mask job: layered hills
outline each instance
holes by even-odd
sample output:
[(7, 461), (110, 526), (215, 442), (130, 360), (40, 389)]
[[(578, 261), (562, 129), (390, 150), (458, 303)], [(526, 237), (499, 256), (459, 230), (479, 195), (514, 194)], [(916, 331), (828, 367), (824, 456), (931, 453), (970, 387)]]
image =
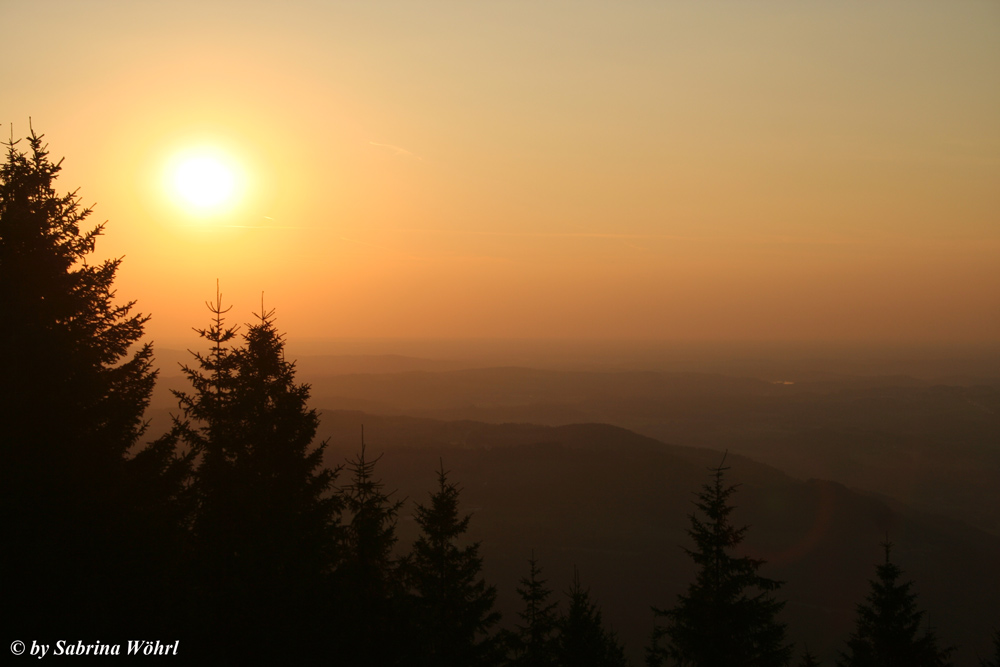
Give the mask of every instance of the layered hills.
[[(727, 450), (728, 479), (739, 486), (735, 522), (749, 524), (745, 551), (768, 561), (762, 574), (786, 581), (780, 595), (789, 602), (783, 614), (793, 641), (832, 662), (853, 627), (856, 605), (864, 599), (887, 537), (894, 545), (894, 559), (915, 582), (918, 601), (945, 644), (957, 644), (956, 665), (974, 665), (989, 652), (990, 635), (1000, 624), (1000, 448), (1000, 382), (988, 378), (918, 379), (903, 375), (872, 377), (819, 374), (760, 378), (701, 373), (583, 371), (524, 368), (462, 368), (460, 364), (388, 356), (305, 358), (298, 377), (312, 384), (312, 405), (321, 409), (321, 438), (328, 439), (327, 464), (332, 468), (357, 452), (363, 432), (370, 454), (384, 453), (377, 470), (387, 486), (408, 500), (398, 528), (401, 547), (406, 548), (417, 532), (410, 516), (414, 503), (425, 500), (441, 462), (463, 487), (462, 505), (474, 514), (469, 538), (482, 541), (486, 576), (498, 586), (500, 607), (511, 624), (518, 608), (515, 588), (533, 552), (557, 593), (568, 589), (575, 566), (639, 665), (654, 621), (649, 606), (670, 607), (691, 579), (694, 569), (684, 550), (694, 495)], [(154, 397), (151, 435), (167, 426), (166, 414), (176, 403), (168, 389), (184, 388), (182, 379), (167, 372)]]
[[(581, 424), (559, 427), (436, 420), (397, 416), (379, 416), (353, 411), (323, 411), (321, 433), (329, 439), (328, 461), (332, 466), (358, 450), (362, 427), (369, 452), (385, 454), (377, 467), (387, 486), (411, 501), (425, 501), (440, 462), (462, 483), (464, 506), (474, 514), (470, 539), (482, 540), (488, 578), (499, 587), (501, 607), (509, 620), (518, 610), (514, 589), (533, 552), (556, 591), (566, 590), (576, 566), (639, 665), (653, 623), (650, 605), (670, 607), (691, 579), (694, 570), (682, 547), (691, 543), (686, 534), (693, 496), (724, 456), (721, 451), (669, 445), (608, 424)], [(974, 664), (976, 655), (986, 655), (991, 629), (1000, 622), (996, 602), (1000, 584), (1000, 538), (966, 524), (851, 490), (835, 481), (795, 479), (772, 467), (732, 453), (726, 459), (728, 479), (737, 485), (735, 522), (750, 524), (745, 545), (748, 554), (768, 560), (765, 575), (786, 581), (781, 595), (789, 602), (784, 614), (793, 641), (831, 659), (852, 629), (856, 604), (865, 597), (886, 536), (895, 544), (894, 557), (916, 582), (920, 602), (944, 641), (959, 645), (958, 664)], [(404, 545), (414, 536), (412, 522), (403, 518), (399, 536)]]

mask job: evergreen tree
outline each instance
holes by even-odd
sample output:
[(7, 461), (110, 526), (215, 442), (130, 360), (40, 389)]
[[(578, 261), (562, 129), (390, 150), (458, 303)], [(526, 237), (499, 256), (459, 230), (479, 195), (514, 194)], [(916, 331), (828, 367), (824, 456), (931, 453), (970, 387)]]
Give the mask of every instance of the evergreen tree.
[(459, 486), (449, 482), (442, 463), (438, 476), (438, 490), (430, 496), (430, 505), (417, 505), (415, 518), (422, 531), (412, 548), (406, 569), (410, 586), (415, 593), (420, 648), (416, 652), (413, 663), (439, 667), (468, 667), (497, 664), (499, 660), (499, 647), (496, 637), (489, 634), (491, 629), (500, 619), (500, 615), (494, 608), (496, 590), (481, 578), (482, 560), (477, 542), (460, 548), (458, 542), (467, 530), (472, 515), (459, 516)]
[(848, 641), (848, 651), (841, 655), (839, 663), (842, 667), (939, 667), (950, 664), (948, 659), (951, 649), (941, 649), (932, 630), (919, 631), (924, 612), (916, 608), (916, 596), (912, 591), (912, 582), (900, 582), (902, 571), (890, 558), (892, 545), (886, 541), (883, 545), (885, 552), (885, 562), (876, 568), (876, 578), (871, 581), (871, 590), (865, 602), (858, 605), (856, 629)]
[(732, 665), (763, 667), (787, 665), (791, 658), (791, 647), (785, 641), (785, 626), (775, 618), (784, 605), (771, 595), (782, 583), (757, 574), (764, 561), (747, 557), (736, 557), (731, 554), (743, 541), (748, 527), (734, 527), (729, 520), (734, 507), (728, 501), (737, 487), (724, 485), (724, 461), (712, 470), (713, 482), (704, 485), (695, 504), (698, 512), (690, 514), (691, 528), (688, 532), (695, 544), (695, 549), (684, 549), (698, 567), (696, 578), (674, 608), (668, 610), (654, 609), (654, 615), (668, 619), (666, 625), (654, 631), (653, 645), (649, 651), (648, 664), (659, 665), (668, 657), (677, 665), (700, 667), (726, 667)]
[(346, 665), (389, 666), (407, 664), (413, 657), (404, 642), (415, 619), (405, 616), (405, 597), (398, 559), (392, 554), (397, 538), (395, 532), (398, 513), (404, 501), (393, 501), (390, 493), (385, 493), (383, 483), (375, 477), (375, 467), (381, 456), (368, 459), (363, 434), (360, 453), (346, 465), (351, 481), (340, 490), (346, 514), (350, 517), (344, 528), (341, 564), (336, 573), (340, 613), (333, 628), (339, 649), (339, 660)]
[(666, 650), (663, 644), (666, 634), (666, 630), (664, 626), (659, 625), (654, 622), (654, 626), (651, 635), (650, 643), (645, 650), (645, 663), (647, 667), (663, 667), (666, 659)]
[(337, 551), (340, 499), (331, 493), (336, 472), (321, 467), (326, 442), (312, 446), (319, 420), (316, 411), (308, 408), (309, 385), (295, 383), (295, 365), (284, 358), (284, 340), (274, 326), (273, 312), (263, 310), (246, 330), (241, 347), (227, 347), (237, 330), (226, 327), (220, 294), (215, 303), (208, 305), (214, 317), (210, 327), (198, 333), (213, 346), (208, 354), (194, 354), (198, 366), (183, 368), (194, 389), (192, 393), (177, 392), (185, 419), (176, 421), (176, 434), (200, 456), (194, 479), (198, 508), (193, 530), (194, 547), (203, 591), (198, 602), (204, 616), (201, 623), (222, 641), (258, 632), (295, 634), (301, 647), (317, 636)]
[(6, 354), (0, 381), (0, 497), (7, 536), (3, 549), (6, 603), (27, 627), (58, 632), (125, 631), (139, 614), (145, 615), (147, 632), (165, 602), (170, 578), (163, 568), (173, 560), (182, 515), (175, 500), (181, 492), (189, 461), (175, 455), (168, 442), (138, 446), (146, 425), (143, 418), (155, 381), (150, 343), (140, 343), (148, 316), (132, 312), (136, 302), (117, 302), (113, 284), (121, 259), (88, 262), (105, 225), (86, 228), (91, 208), (81, 208), (77, 193), (58, 194), (54, 187), (62, 162), (52, 163), (40, 136), (32, 130), (23, 153), (15, 140), (6, 143), (6, 160), (0, 167), (0, 309), (5, 323), (0, 328), (0, 346)]
[(808, 650), (806, 650), (801, 660), (798, 664), (798, 667), (820, 667), (820, 663), (816, 657)]
[(624, 667), (629, 664), (624, 654), (624, 649), (613, 632), (604, 628), (601, 612), (590, 599), (589, 590), (582, 587), (578, 571), (574, 568), (573, 586), (566, 594), (569, 599), (569, 605), (566, 615), (560, 619), (559, 628), (557, 664), (561, 667)]
[(546, 581), (540, 578), (541, 570), (533, 554), (529, 561), (529, 575), (521, 579), (517, 592), (524, 604), (524, 610), (517, 613), (523, 624), (517, 624), (516, 629), (508, 641), (513, 657), (509, 664), (513, 667), (554, 667), (556, 663), (557, 635), (559, 620), (556, 610), (558, 603), (548, 601), (552, 591), (545, 586)]
[(980, 660), (981, 666), (984, 667), (1000, 667), (1000, 629), (993, 634), (994, 644), (994, 655), (992, 660)]

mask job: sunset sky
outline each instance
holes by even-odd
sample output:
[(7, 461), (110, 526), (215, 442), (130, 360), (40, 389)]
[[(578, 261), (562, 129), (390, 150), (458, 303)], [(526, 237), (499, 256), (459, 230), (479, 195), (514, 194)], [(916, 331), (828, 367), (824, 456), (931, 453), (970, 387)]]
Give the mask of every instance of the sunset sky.
[[(29, 118), (64, 164), (59, 186), (96, 205), (93, 222), (109, 221), (97, 256), (126, 256), (117, 283), (119, 294), (154, 316), (147, 330), (156, 341), (191, 341), (190, 327), (205, 325), (217, 278), (237, 320), (245, 322), (264, 296), (290, 338), (549, 338), (752, 341), (996, 342), (1000, 337), (1000, 2), (919, 2), (285, 2), (33, 0), (0, 5), (0, 121), (4, 138), (27, 135)], [(229, 200), (200, 210), (178, 192), (176, 168), (194, 156), (209, 156), (227, 171)]]

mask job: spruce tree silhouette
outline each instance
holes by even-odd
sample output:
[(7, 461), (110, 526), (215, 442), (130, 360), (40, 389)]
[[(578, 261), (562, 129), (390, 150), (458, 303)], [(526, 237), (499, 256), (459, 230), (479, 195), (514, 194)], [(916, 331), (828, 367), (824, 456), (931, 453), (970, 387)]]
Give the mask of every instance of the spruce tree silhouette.
[(719, 466), (711, 470), (713, 481), (704, 485), (695, 504), (698, 512), (690, 514), (691, 527), (688, 533), (695, 543), (695, 549), (684, 549), (699, 568), (696, 577), (685, 594), (680, 595), (676, 606), (668, 610), (653, 608), (655, 616), (667, 618), (667, 625), (655, 628), (652, 645), (647, 652), (647, 665), (662, 665), (668, 657), (676, 664), (700, 667), (725, 667), (733, 665), (764, 667), (787, 665), (791, 658), (791, 646), (785, 643), (785, 626), (775, 618), (784, 605), (771, 595), (782, 583), (757, 574), (764, 561), (747, 557), (735, 557), (730, 553), (743, 542), (747, 528), (731, 526), (729, 516), (735, 508), (728, 500), (737, 487), (724, 485), (725, 457)]
[(431, 496), (429, 505), (417, 505), (415, 518), (422, 532), (414, 544), (405, 569), (410, 588), (415, 592), (419, 643), (412, 664), (443, 667), (473, 667), (499, 664), (501, 653), (497, 637), (489, 633), (501, 617), (495, 609), (496, 589), (486, 584), (481, 575), (482, 563), (478, 542), (461, 547), (457, 544), (467, 529), (472, 515), (459, 516), (459, 486), (449, 482), (442, 463), (438, 473), (438, 489)]
[(891, 561), (892, 544), (887, 541), (883, 545), (885, 556), (884, 563), (876, 567), (876, 579), (871, 581), (871, 590), (865, 602), (858, 605), (856, 629), (847, 642), (848, 648), (837, 663), (843, 667), (941, 667), (949, 664), (950, 648), (941, 649), (932, 630), (928, 628), (921, 633), (920, 626), (925, 613), (916, 608), (916, 596), (911, 590), (913, 582), (899, 582), (903, 571)]
[(981, 667), (1000, 667), (1000, 629), (993, 634), (994, 646), (993, 657), (991, 660), (983, 659), (980, 660)]
[(351, 481), (340, 489), (346, 515), (349, 519), (344, 526), (341, 564), (336, 573), (336, 587), (339, 603), (339, 610), (332, 630), (341, 664), (365, 666), (409, 665), (412, 646), (406, 645), (413, 619), (406, 615), (405, 595), (398, 560), (392, 553), (397, 540), (395, 532), (398, 513), (404, 503), (400, 500), (394, 501), (375, 475), (375, 467), (381, 456), (369, 460), (362, 431), (361, 451), (346, 466)]
[[(261, 309), (256, 322), (248, 326), (241, 347), (226, 347), (236, 337), (236, 328), (226, 328), (221, 295), (208, 305), (214, 319), (209, 327), (197, 332), (212, 345), (209, 354), (195, 354), (196, 367), (183, 367), (194, 392), (176, 392), (185, 418), (175, 420), (175, 436), (199, 455), (193, 486), (198, 505), (192, 532), (200, 589), (200, 625), (211, 629), (211, 636), (204, 639), (231, 661), (233, 640), (249, 636), (275, 638), (274, 643), (255, 643), (253, 656), (289, 657), (289, 649), (317, 649), (338, 548), (340, 497), (331, 493), (337, 472), (321, 467), (326, 442), (313, 446), (318, 420), (316, 411), (308, 408), (309, 385), (295, 383), (295, 364), (284, 359), (284, 338), (274, 327), (274, 312)], [(296, 638), (294, 644), (280, 638)]]
[(0, 168), (0, 310), (3, 314), (0, 343), (6, 355), (0, 379), (0, 501), (5, 532), (3, 593), (8, 609), (17, 609), (15, 626), (65, 635), (126, 633), (133, 629), (149, 632), (156, 628), (172, 581), (164, 568), (176, 559), (182, 511), (175, 502), (187, 473), (189, 460), (175, 455), (168, 442), (144, 447), (138, 445), (146, 426), (142, 418), (155, 382), (150, 343), (140, 343), (148, 316), (132, 312), (136, 302), (117, 302), (113, 285), (121, 259), (88, 263), (104, 224), (86, 229), (91, 208), (81, 208), (77, 193), (57, 194), (55, 184), (62, 162), (52, 163), (41, 137), (32, 130), (24, 152), (13, 139), (6, 143), (6, 159)]
[(582, 588), (578, 571), (574, 568), (573, 586), (566, 594), (569, 599), (569, 605), (566, 615), (560, 619), (559, 624), (557, 663), (561, 667), (625, 667), (628, 663), (624, 654), (624, 649), (614, 633), (604, 628), (601, 612), (590, 599), (589, 590)]
[(522, 621), (508, 639), (509, 650), (513, 654), (509, 664), (513, 667), (552, 667), (556, 666), (559, 618), (557, 612), (558, 602), (549, 602), (552, 591), (545, 586), (546, 580), (540, 578), (541, 571), (533, 552), (529, 561), (529, 575), (521, 579), (517, 592), (524, 604), (524, 609), (517, 614)]
[(820, 663), (818, 659), (807, 649), (803, 655), (803, 656), (798, 664), (798, 667), (820, 667)]

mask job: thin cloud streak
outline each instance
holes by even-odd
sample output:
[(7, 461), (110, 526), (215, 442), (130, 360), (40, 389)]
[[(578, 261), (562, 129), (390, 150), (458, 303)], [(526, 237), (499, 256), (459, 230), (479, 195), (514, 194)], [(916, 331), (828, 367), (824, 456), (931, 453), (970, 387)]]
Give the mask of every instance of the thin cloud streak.
[(673, 235), (605, 233), (599, 232), (515, 232), (480, 230), (459, 230), (401, 228), (396, 231), (405, 232), (445, 235), (449, 234), (462, 235), (514, 237), (539, 238), (588, 238), (646, 240), (704, 240), (708, 237), (697, 237)]
[[(214, 225), (215, 227), (228, 228), (253, 229), (285, 229), (292, 230), (315, 229), (321, 229), (321, 227), (313, 226), (304, 226), (274, 225), (269, 225), (265, 224), (261, 225), (249, 225)], [(277, 222), (273, 217), (267, 216), (260, 216), (266, 220), (273, 222)]]
[(422, 157), (410, 151), (395, 145), (370, 141), (369, 144), (380, 148), (385, 148), (391, 150), (394, 155), (410, 158), (423, 162), (424, 161)]
[(405, 228), (397, 228), (396, 232), (441, 235), (485, 236), (496, 237), (523, 238), (586, 238), (629, 241), (656, 240), (715, 243), (720, 242), (745, 242), (768, 243), (783, 245), (807, 245), (850, 246), (907, 241), (914, 241), (909, 237), (883, 234), (863, 236), (830, 236), (818, 237), (783, 235), (708, 235), (700, 236), (646, 233), (580, 232), (545, 232), (445, 229)]
[(229, 228), (252, 229), (286, 229), (290, 230), (313, 229), (320, 229), (319, 227), (297, 226), (266, 225), (265, 225), (216, 225), (216, 227)]
[[(519, 238), (563, 238), (600, 239), (630, 241), (670, 241), (703, 242), (732, 241), (735, 237), (703, 236), (687, 236), (683, 235), (599, 232), (525, 232), (478, 230), (407, 229), (400, 229), (399, 232), (406, 232), (447, 235), (485, 236)], [(859, 243), (853, 239), (817, 239), (782, 236), (751, 236), (753, 240), (784, 244), (804, 244), (841, 245)]]

